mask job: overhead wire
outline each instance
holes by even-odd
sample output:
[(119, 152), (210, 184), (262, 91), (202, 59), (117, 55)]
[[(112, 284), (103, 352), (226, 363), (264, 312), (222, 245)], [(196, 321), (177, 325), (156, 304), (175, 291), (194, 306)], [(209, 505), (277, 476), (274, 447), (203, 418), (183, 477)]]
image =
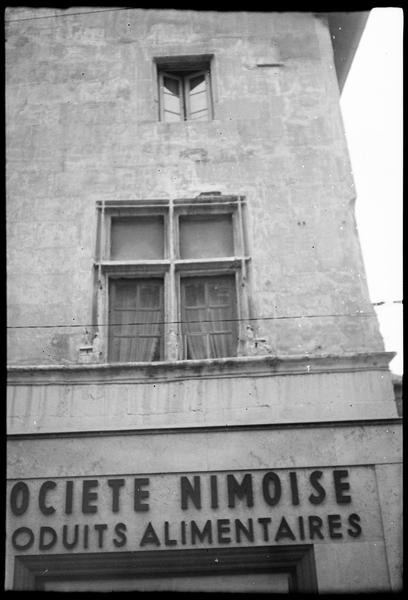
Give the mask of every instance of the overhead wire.
[[(274, 320), (304, 319), (319, 318), (331, 318), (360, 317), (371, 318), (377, 316), (373, 312), (357, 311), (354, 313), (342, 313), (298, 315), (266, 316), (257, 316), (245, 318), (205, 319), (189, 320), (188, 322), (180, 320), (168, 321), (170, 320), (152, 321), (117, 323), (92, 323), (82, 324), (74, 323), (68, 324), (24, 325), (9, 325), (5, 327), (8, 329), (37, 329), (60, 328), (67, 328), (105, 327), (111, 327), (124, 325), (128, 326), (135, 325), (158, 325), (202, 323), (231, 322), (267, 321)], [(372, 303), (373, 306), (376, 306), (393, 303), (398, 303), (402, 304), (403, 300), (396, 300), (391, 302), (383, 302)]]
[[(135, 10), (135, 7), (119, 7), (117, 8), (111, 8), (98, 10), (86, 11), (75, 12), (67, 13), (69, 12), (64, 13), (62, 12), (59, 14), (42, 15), (35, 17), (25, 17), (17, 19), (5, 19), (5, 23), (9, 23), (16, 22), (36, 20), (50, 18), (57, 18), (71, 16), (75, 16), (79, 15), (100, 13), (121, 11), (126, 10)], [(28, 7), (31, 8), (44, 8), (42, 7)], [(65, 10), (63, 9), (59, 9), (60, 11)]]

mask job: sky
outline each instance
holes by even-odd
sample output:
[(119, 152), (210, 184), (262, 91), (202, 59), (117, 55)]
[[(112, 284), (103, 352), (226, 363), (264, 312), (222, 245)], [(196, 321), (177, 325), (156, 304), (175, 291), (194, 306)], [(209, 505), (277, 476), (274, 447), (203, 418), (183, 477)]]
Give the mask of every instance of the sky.
[(402, 8), (372, 8), (341, 95), (341, 107), (357, 195), (355, 208), (357, 224), (366, 272), (371, 302), (384, 304), (375, 306), (386, 351), (398, 352), (390, 364), (391, 371), (399, 375), (403, 374), (402, 303), (402, 131), (402, 55), (403, 12)]

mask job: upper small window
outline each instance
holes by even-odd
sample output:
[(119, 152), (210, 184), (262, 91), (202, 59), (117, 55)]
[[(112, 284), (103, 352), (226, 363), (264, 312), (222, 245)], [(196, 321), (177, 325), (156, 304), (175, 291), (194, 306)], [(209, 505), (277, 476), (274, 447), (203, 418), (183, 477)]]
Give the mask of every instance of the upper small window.
[(158, 72), (160, 120), (167, 122), (176, 122), (188, 120), (208, 120), (212, 118), (211, 86), (210, 75), (210, 63), (207, 55), (203, 57), (174, 57), (166, 59), (156, 59)]

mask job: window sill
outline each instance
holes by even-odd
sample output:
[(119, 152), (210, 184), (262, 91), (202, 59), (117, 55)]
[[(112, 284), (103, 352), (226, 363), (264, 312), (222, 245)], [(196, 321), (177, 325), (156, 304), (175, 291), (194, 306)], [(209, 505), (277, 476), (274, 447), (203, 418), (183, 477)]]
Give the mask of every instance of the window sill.
[(205, 120), (193, 119), (185, 119), (178, 121), (163, 121), (161, 120), (157, 122), (157, 125), (161, 126), (164, 128), (170, 127), (171, 128), (184, 125), (189, 125), (187, 126), (193, 125), (193, 126), (197, 125), (201, 126), (206, 125), (215, 121), (214, 119), (210, 118)]
[(180, 380), (201, 377), (211, 378), (298, 375), (307, 375), (325, 373), (359, 371), (389, 371), (389, 363), (396, 354), (392, 352), (378, 352), (374, 353), (345, 354), (340, 356), (334, 355), (323, 355), (307, 356), (303, 355), (281, 356), (245, 356), (211, 359), (127, 363), (94, 363), (63, 365), (12, 365), (8, 367), (8, 385), (38, 385), (46, 383), (78, 383), (89, 384), (95, 382), (104, 384), (123, 382), (147, 383), (157, 381)]

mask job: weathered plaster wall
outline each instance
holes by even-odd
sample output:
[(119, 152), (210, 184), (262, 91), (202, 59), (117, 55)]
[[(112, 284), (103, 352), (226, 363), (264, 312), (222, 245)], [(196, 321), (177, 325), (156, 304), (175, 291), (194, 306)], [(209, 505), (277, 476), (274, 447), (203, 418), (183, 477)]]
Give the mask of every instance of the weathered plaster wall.
[[(97, 200), (193, 197), (206, 190), (245, 195), (248, 202), (248, 229), (250, 246), (253, 316), (302, 317), (258, 322), (259, 333), (268, 338), (273, 354), (364, 352), (383, 349), (375, 314), (370, 306), (353, 211), (355, 194), (339, 105), (339, 95), (328, 28), (323, 19), (306, 13), (236, 13), (146, 10), (107, 10), (80, 15), (52, 9), (8, 9), (6, 35), (7, 170), (9, 361), (14, 364), (77, 362), (82, 328), (25, 328), (29, 326), (90, 324), (91, 314)], [(213, 53), (212, 76), (215, 119), (210, 122), (158, 123), (156, 77), (152, 59), (156, 56)], [(369, 317), (323, 316), (315, 315), (345, 315), (359, 311), (369, 313)], [(276, 67), (258, 67), (257, 63), (282, 63)]]

